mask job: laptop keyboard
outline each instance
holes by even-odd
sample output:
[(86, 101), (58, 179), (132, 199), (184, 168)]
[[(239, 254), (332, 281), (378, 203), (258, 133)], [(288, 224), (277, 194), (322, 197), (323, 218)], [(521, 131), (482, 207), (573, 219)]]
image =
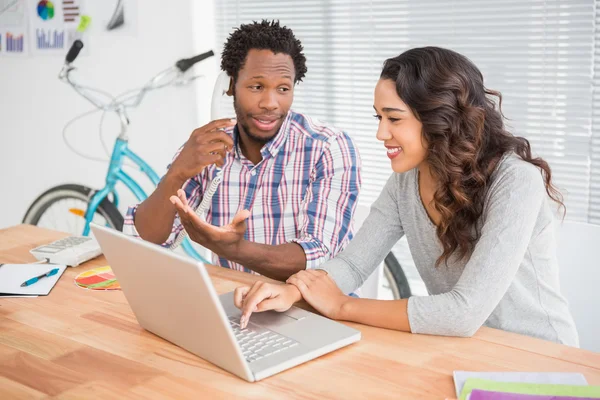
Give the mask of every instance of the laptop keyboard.
[(299, 343), (291, 339), (267, 329), (250, 323), (245, 329), (241, 329), (239, 323), (239, 318), (230, 317), (229, 320), (235, 336), (242, 350), (242, 354), (249, 363), (251, 363), (293, 347), (297, 346)]

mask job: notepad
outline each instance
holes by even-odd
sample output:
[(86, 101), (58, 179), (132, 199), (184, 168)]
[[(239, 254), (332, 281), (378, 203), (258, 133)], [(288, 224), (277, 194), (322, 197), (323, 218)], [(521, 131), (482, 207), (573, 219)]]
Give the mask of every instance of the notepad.
[(552, 384), (537, 384), (497, 382), (483, 379), (473, 378), (468, 378), (465, 383), (462, 391), (458, 400), (466, 400), (468, 395), (475, 389), (480, 389), (490, 391), (525, 394), (583, 397), (600, 398), (600, 386), (584, 386), (574, 385)]
[[(0, 297), (43, 296), (48, 295), (66, 269), (66, 265), (44, 264), (2, 264), (0, 267)], [(52, 276), (43, 278), (35, 283), (25, 287), (19, 286), (27, 280), (45, 273), (55, 268), (59, 268), (58, 273)]]
[(534, 395), (510, 393), (488, 391), (476, 389), (474, 389), (468, 398), (468, 400), (590, 400), (594, 398), (588, 397), (557, 396), (553, 395)]
[(526, 383), (549, 384), (584, 385), (589, 384), (582, 373), (543, 372), (483, 372), (461, 371), (454, 371), (453, 375), (457, 399), (459, 398), (465, 382), (469, 378), (476, 378), (499, 382)]

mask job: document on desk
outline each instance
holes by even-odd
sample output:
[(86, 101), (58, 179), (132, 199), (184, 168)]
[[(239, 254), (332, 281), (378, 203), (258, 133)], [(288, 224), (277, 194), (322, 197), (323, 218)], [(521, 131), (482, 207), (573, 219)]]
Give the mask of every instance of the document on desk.
[(595, 398), (589, 397), (558, 396), (552, 395), (532, 395), (513, 393), (487, 391), (474, 389), (468, 397), (467, 400), (592, 400)]
[[(0, 298), (7, 297), (35, 297), (48, 295), (66, 269), (66, 265), (44, 264), (0, 264)], [(54, 269), (59, 270), (49, 276), (43, 276)], [(27, 281), (31, 282), (27, 286), (22, 286)], [(31, 283), (34, 278), (39, 278), (33, 283)]]
[(469, 378), (476, 378), (499, 382), (550, 384), (581, 385), (587, 385), (588, 383), (583, 374), (579, 373), (545, 372), (483, 372), (461, 371), (454, 371), (453, 375), (454, 379), (456, 394), (457, 398), (460, 397), (465, 381)]
[(473, 390), (478, 389), (486, 391), (536, 395), (566, 396), (590, 398), (600, 398), (600, 386), (569, 385), (563, 384), (544, 384), (514, 383), (498, 382), (482, 379), (474, 378), (470, 378), (466, 381), (458, 400), (467, 400)]

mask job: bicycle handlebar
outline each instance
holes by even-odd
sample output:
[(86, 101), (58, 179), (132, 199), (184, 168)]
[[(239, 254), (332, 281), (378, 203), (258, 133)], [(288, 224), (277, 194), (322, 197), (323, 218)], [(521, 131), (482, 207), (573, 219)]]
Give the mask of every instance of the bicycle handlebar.
[(78, 39), (73, 42), (73, 43), (66, 56), (65, 61), (65, 62), (69, 64), (73, 62), (76, 59), (84, 45), (82, 41)]
[[(65, 62), (58, 78), (66, 82), (79, 94), (100, 110), (113, 112), (117, 112), (121, 118), (122, 122), (122, 132), (119, 137), (126, 138), (126, 128), (128, 121), (126, 114), (126, 108), (136, 108), (149, 91), (166, 87), (175, 84), (187, 83), (199, 76), (197, 76), (185, 82), (182, 78), (185, 72), (195, 64), (215, 55), (212, 50), (187, 59), (182, 59), (176, 62), (175, 65), (159, 73), (147, 82), (144, 86), (132, 91), (125, 92), (117, 96), (113, 96), (104, 91), (82, 85), (71, 79), (70, 74), (75, 68), (72, 63), (77, 57), (84, 46), (82, 40), (75, 40), (68, 52), (65, 59)], [(100, 99), (97, 95), (101, 95), (105, 99)]]
[(214, 56), (214, 53), (211, 49), (210, 51), (203, 53), (191, 58), (186, 59), (182, 59), (176, 62), (175, 66), (179, 69), (182, 73), (186, 71), (190, 68), (195, 64), (208, 58)]

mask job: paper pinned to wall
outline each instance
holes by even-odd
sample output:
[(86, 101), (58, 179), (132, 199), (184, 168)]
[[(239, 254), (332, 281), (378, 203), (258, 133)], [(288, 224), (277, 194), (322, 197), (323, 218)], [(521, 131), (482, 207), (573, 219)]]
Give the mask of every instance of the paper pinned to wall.
[(100, 7), (97, 3), (94, 6), (94, 12), (92, 15), (94, 19), (94, 31), (106, 33), (117, 36), (122, 36), (136, 37), (137, 33), (138, 5), (136, 0), (103, 0)]
[(24, 28), (26, 23), (25, 12), (25, 0), (0, 0), (0, 27), (19, 27)]
[(31, 50), (32, 54), (64, 54), (66, 47), (66, 35), (61, 4), (59, 0), (29, 0), (28, 4), (29, 16), (29, 31), (31, 38)]
[[(38, 55), (42, 54), (59, 55), (65, 55), (74, 40), (79, 39), (83, 40), (84, 31), (78, 30), (85, 8), (85, 0), (28, 0), (29, 29), (31, 53)], [(89, 53), (89, 43), (86, 43), (83, 54)]]
[(0, 56), (24, 56), (28, 54), (28, 36), (27, 31), (26, 4), (25, 0), (0, 0)]

